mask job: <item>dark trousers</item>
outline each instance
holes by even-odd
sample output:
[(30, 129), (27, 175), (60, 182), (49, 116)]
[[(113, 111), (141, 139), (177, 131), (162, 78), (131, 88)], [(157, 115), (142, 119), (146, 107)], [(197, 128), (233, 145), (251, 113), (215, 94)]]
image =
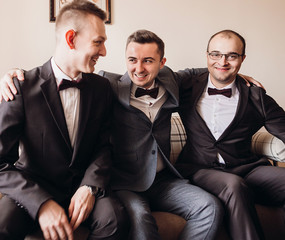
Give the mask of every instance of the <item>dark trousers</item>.
[[(125, 211), (123, 207), (117, 198), (108, 196), (103, 198), (97, 199), (94, 209), (87, 220), (83, 224), (87, 226), (90, 230), (89, 240), (125, 240), (128, 233), (128, 223)], [(31, 232), (34, 229), (38, 228), (37, 222), (33, 220), (24, 208), (19, 205), (13, 200), (6, 196), (0, 199), (0, 240), (23, 240), (27, 234)]]
[(281, 168), (270, 166), (257, 166), (244, 175), (238, 175), (238, 171), (233, 170), (233, 172), (215, 169), (204, 169), (200, 170), (193, 175), (191, 179), (195, 184), (218, 197), (224, 204), (226, 211), (226, 222), (228, 225), (228, 229), (232, 239), (255, 240), (260, 239), (264, 239), (264, 235), (258, 217), (254, 204), (256, 203), (273, 206), (283, 206), (284, 210), (285, 196), (285, 168)]

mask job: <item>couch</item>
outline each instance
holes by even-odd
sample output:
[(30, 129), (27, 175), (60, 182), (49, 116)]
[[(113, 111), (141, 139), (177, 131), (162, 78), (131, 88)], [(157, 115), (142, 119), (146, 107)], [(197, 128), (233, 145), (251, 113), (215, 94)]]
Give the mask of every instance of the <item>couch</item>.
[[(277, 167), (285, 167), (285, 144), (281, 141), (264, 130), (256, 133), (252, 139), (252, 149), (256, 154), (265, 156), (272, 161), (273, 165)], [(271, 240), (285, 240), (285, 226), (283, 212), (282, 208), (261, 206), (262, 205), (255, 205), (262, 225), (264, 230), (266, 239)], [(165, 212), (153, 212), (153, 216), (155, 217), (162, 240), (175, 240), (179, 238), (179, 235), (185, 224), (185, 220), (177, 215)], [(170, 161), (174, 164), (182, 148), (185, 143), (186, 137), (185, 131), (180, 118), (177, 114), (173, 114), (171, 121), (172, 126), (171, 133), (171, 154)], [(83, 240), (87, 238), (88, 234), (88, 230), (83, 227), (81, 227), (76, 230), (75, 235), (75, 240)], [(39, 240), (43, 239), (40, 229), (24, 238), (27, 240)], [(223, 225), (216, 240), (229, 240), (230, 238), (225, 229)], [(2, 196), (0, 192), (0, 200)]]

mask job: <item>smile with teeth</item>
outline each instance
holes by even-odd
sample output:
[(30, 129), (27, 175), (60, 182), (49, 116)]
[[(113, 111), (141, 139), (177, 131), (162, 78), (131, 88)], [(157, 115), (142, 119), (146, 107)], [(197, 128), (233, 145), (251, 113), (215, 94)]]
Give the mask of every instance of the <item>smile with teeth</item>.
[(96, 64), (98, 59), (92, 58), (92, 61)]
[(135, 73), (134, 75), (138, 78), (144, 78), (149, 74), (139, 74)]

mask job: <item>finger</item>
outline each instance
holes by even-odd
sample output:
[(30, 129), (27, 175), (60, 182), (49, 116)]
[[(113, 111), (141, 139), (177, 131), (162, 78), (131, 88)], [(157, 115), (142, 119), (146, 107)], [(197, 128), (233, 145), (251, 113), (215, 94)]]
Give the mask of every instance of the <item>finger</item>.
[(84, 220), (84, 212), (83, 211), (81, 212), (80, 213), (74, 224), (72, 228), (73, 230), (73, 231), (79, 227), (80, 225)]
[(243, 74), (240, 74), (240, 75), (246, 83), (247, 86), (250, 87), (250, 82), (248, 80), (249, 77), (246, 78)]
[(17, 77), (20, 81), (24, 81), (24, 75), (23, 70), (19, 69), (16, 70)]
[[(14, 96), (10, 90), (7, 84), (6, 84), (2, 91), (6, 101), (13, 100), (14, 98)], [(16, 88), (12, 85), (13, 86), (13, 90), (11, 89), (15, 95), (17, 92)]]
[(5, 75), (3, 80), (5, 83), (5, 85), (1, 87), (7, 92), (10, 92), (10, 95), (12, 90), (13, 94), (16, 94), (17, 92), (17, 90), (15, 86), (13, 81), (13, 77), (18, 77), (18, 76), (15, 72), (15, 74), (14, 73), (10, 74)]
[[(10, 100), (9, 96), (4, 92), (6, 91), (2, 91), (2, 95), (5, 101), (8, 102)], [(13, 101), (13, 97), (12, 95), (12, 99)]]
[(69, 217), (70, 218), (72, 218), (73, 213), (74, 209), (74, 201), (71, 200), (71, 202), (68, 209)]
[(14, 96), (13, 97), (12, 91), (15, 95), (17, 93), (17, 89), (15, 87), (12, 79), (10, 75), (8, 75), (1, 79), (0, 85), (2, 97), (6, 100), (4, 101), (13, 100)]
[(46, 240), (50, 240), (51, 238), (50, 234), (48, 230), (42, 230), (44, 239)]
[(11, 83), (11, 81), (7, 83), (7, 88), (6, 86), (5, 90), (8, 94), (10, 98), (10, 95), (13, 96), (12, 93), (15, 94), (17, 94), (17, 90), (13, 82), (13, 80)]
[(67, 239), (66, 237), (66, 239), (71, 240), (73, 240), (73, 230), (70, 224), (68, 222), (67, 224), (64, 224), (63, 228), (64, 226), (64, 230), (66, 234)]
[(59, 239), (67, 239), (67, 235), (65, 231), (65, 228), (63, 226), (59, 226), (55, 228), (58, 236), (59, 236)]
[(0, 104), (1, 104), (4, 98), (3, 97), (2, 91), (0, 87)]
[(74, 230), (74, 226), (78, 217), (79, 213), (75, 211), (71, 214), (73, 215), (71, 216), (70, 225), (73, 230)]
[(25, 80), (24, 79), (24, 74), (23, 70), (18, 68), (14, 68), (14, 69), (9, 70), (7, 74), (11, 76), (12, 77), (16, 77), (21, 81)]
[(65, 231), (65, 224), (69, 225), (67, 219), (67, 218), (64, 213), (63, 215), (61, 211), (60, 213), (57, 220), (54, 222), (56, 233), (57, 231), (57, 235), (61, 238), (59, 239), (67, 239), (67, 235)]
[(55, 228), (56, 227), (53, 227), (49, 228), (50, 239), (55, 240), (59, 240), (59, 237)]
[(264, 86), (258, 81), (253, 79), (254, 84), (258, 86), (259, 87), (263, 88), (265, 90)]

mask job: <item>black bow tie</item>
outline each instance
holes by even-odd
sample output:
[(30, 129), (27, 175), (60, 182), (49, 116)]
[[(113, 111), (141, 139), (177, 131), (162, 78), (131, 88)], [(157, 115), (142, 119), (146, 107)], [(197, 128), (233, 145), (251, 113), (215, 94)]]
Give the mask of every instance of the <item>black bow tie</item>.
[(159, 88), (157, 86), (156, 88), (150, 89), (151, 90), (141, 88), (137, 88), (135, 94), (135, 96), (136, 98), (146, 95), (152, 96), (151, 97), (156, 99), (157, 97)]
[(215, 95), (220, 94), (225, 96), (229, 98), (230, 98), (232, 94), (232, 90), (231, 88), (218, 90), (219, 89), (212, 88), (208, 88), (208, 94), (211, 95)]
[(58, 91), (64, 90), (65, 89), (74, 87), (80, 89), (84, 86), (84, 82), (83, 79), (80, 79), (76, 81), (74, 80), (70, 80), (62, 79), (62, 80), (59, 85), (58, 87)]

